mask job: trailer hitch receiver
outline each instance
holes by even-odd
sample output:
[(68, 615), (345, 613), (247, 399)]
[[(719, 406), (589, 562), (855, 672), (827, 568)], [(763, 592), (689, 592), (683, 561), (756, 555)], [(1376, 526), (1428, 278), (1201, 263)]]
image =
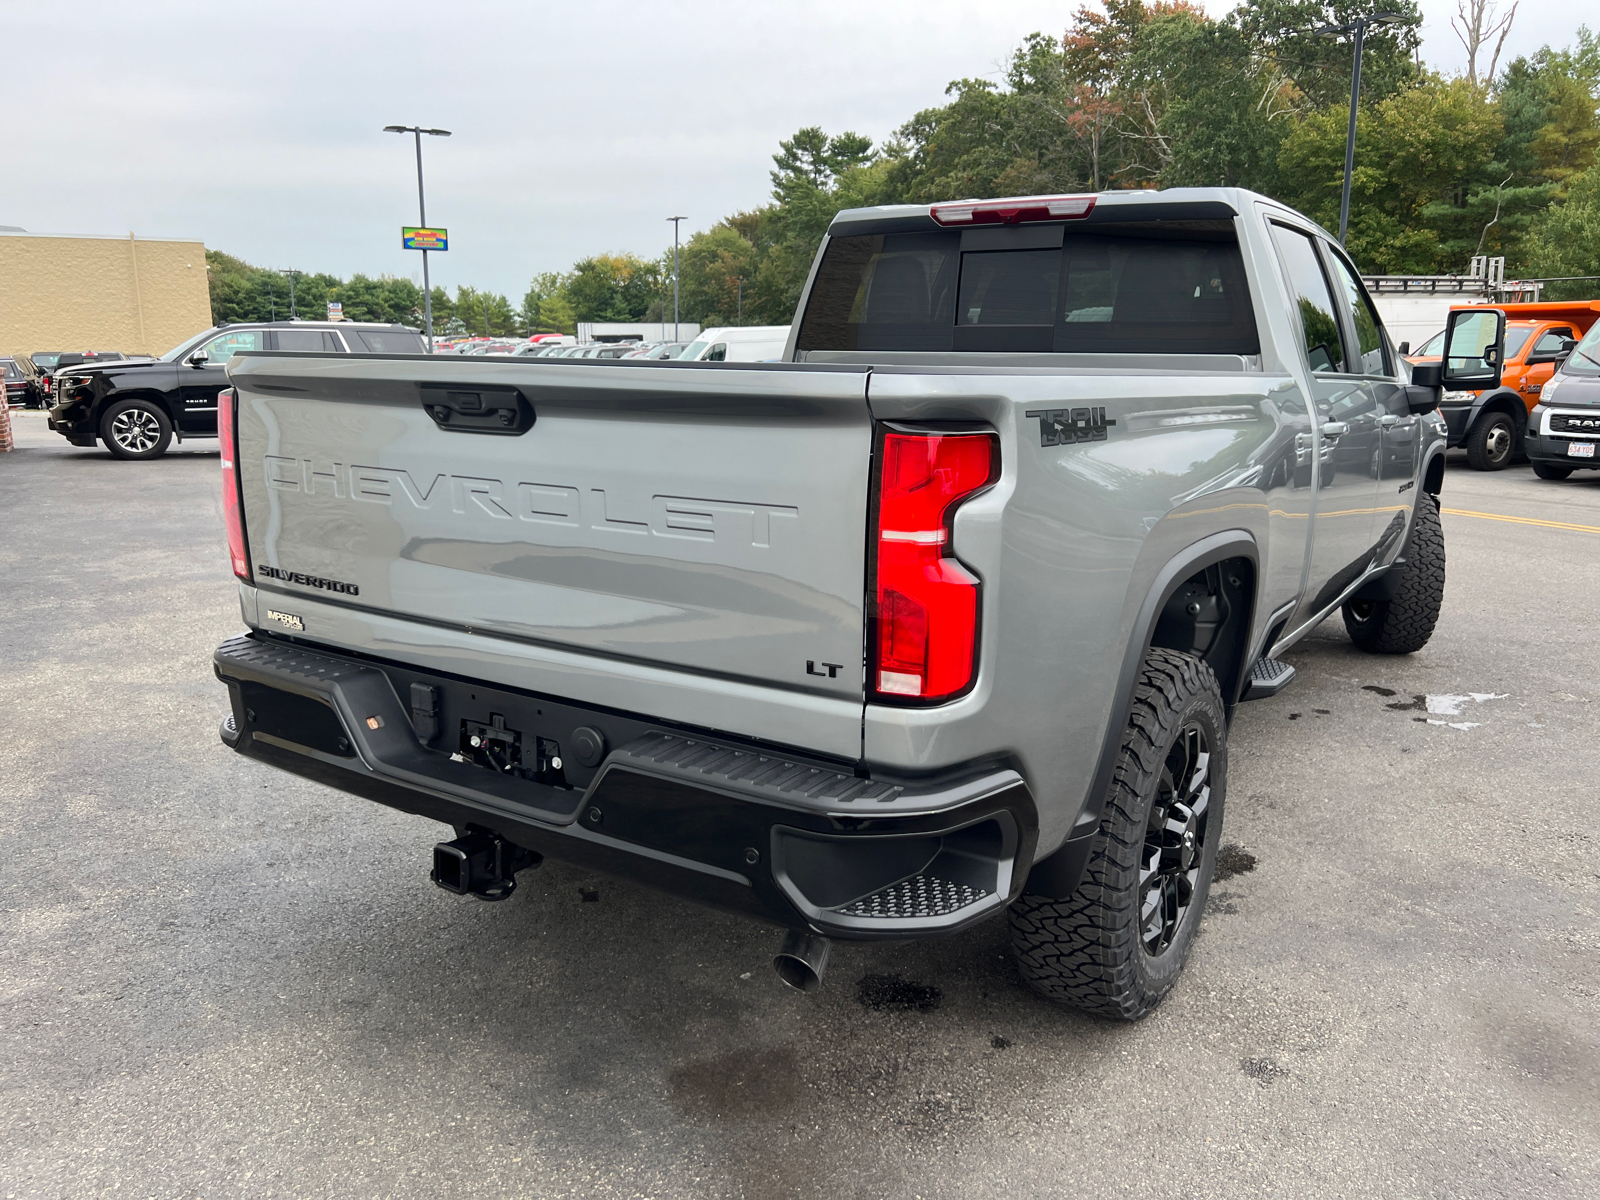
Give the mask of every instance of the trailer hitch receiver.
[(478, 831), (470, 831), (452, 841), (434, 845), (431, 879), (440, 888), (461, 895), (472, 895), (487, 902), (508, 899), (516, 889), (515, 873), (539, 865), (541, 856), (507, 841), (496, 834)]

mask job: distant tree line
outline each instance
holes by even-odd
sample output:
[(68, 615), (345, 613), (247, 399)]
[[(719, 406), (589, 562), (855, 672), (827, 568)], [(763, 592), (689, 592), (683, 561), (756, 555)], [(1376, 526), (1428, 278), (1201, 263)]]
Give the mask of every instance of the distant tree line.
[[(1458, 273), (1478, 254), (1506, 256), (1508, 277), (1600, 276), (1600, 38), (1580, 27), (1576, 45), (1517, 58), (1501, 68), (1495, 46), (1506, 21), (1490, 0), (1461, 0), (1455, 27), (1470, 53), (1466, 73), (1449, 78), (1422, 65), (1416, 0), (1246, 0), (1222, 19), (1186, 1), (1104, 0), (1103, 9), (1079, 8), (1063, 35), (1030, 34), (1014, 52), (1000, 80), (969, 78), (950, 83), (944, 104), (912, 115), (882, 146), (859, 134), (806, 127), (778, 144), (769, 203), (693, 234), (681, 250), (680, 316), (703, 325), (788, 323), (826, 226), (845, 207), (1026, 194), (1217, 185), (1245, 187), (1276, 197), (1336, 230), (1343, 170), (1352, 50), (1349, 40), (1315, 33), (1380, 11), (1399, 14), (1399, 23), (1371, 29), (1366, 40), (1348, 245), (1360, 269), (1373, 273)], [(672, 319), (672, 253), (655, 258), (603, 253), (533, 279), (520, 307), (463, 287), (453, 299), (434, 289), (438, 327), (481, 329), (486, 298), (491, 331), (573, 330), (576, 322)], [(419, 320), (421, 291), (405, 280), (301, 276), (296, 287), (344, 301), (345, 316), (382, 312), (380, 319)], [(285, 304), (287, 281), (218, 255), (212, 265), (213, 304), (264, 315), (263, 296)], [(1549, 297), (1600, 295), (1600, 279), (1548, 287)]]
[[(410, 280), (386, 275), (373, 278), (357, 273), (345, 281), (330, 274), (294, 272), (292, 296), (290, 273), (253, 266), (219, 251), (206, 251), (213, 321), (217, 323), (287, 319), (293, 314), (303, 319), (325, 319), (329, 301), (340, 302), (344, 319), (423, 325), (423, 290)], [(432, 288), (432, 307), (436, 332), (442, 335), (484, 333), (505, 337), (525, 331), (523, 316), (504, 296), (461, 285), (453, 296), (442, 287)]]

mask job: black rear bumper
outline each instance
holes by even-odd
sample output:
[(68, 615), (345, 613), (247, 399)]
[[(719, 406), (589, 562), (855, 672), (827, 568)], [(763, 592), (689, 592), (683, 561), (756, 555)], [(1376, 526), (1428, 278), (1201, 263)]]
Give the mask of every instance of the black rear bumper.
[[(544, 697), (255, 635), (226, 641), (214, 654), (216, 674), (229, 690), (233, 712), (222, 738), (242, 754), (303, 777), (453, 826), (488, 831), (529, 850), (767, 921), (845, 939), (902, 939), (944, 935), (994, 915), (1021, 891), (1035, 848), (1037, 822), (1033, 799), (1019, 773), (1005, 766), (974, 768), (918, 778), (902, 777)], [(470, 761), (469, 732), (488, 726), (497, 738), (493, 766)]]

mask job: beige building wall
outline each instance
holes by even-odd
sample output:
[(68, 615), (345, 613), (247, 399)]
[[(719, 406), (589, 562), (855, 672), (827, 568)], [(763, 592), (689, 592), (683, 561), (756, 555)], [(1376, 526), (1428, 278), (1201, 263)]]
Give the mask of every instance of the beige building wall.
[(0, 232), (0, 354), (89, 350), (158, 355), (212, 325), (204, 248), (202, 242), (128, 237), (50, 235)]

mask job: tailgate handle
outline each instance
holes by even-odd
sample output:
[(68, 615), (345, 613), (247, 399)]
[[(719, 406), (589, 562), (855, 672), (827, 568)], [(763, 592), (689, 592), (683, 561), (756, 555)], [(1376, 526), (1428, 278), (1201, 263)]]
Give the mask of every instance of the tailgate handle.
[(424, 385), (421, 389), (421, 398), (424, 409), (440, 429), (451, 432), (518, 436), (531, 428), (535, 421), (535, 413), (531, 405), (518, 389), (511, 387), (488, 387), (465, 385)]

